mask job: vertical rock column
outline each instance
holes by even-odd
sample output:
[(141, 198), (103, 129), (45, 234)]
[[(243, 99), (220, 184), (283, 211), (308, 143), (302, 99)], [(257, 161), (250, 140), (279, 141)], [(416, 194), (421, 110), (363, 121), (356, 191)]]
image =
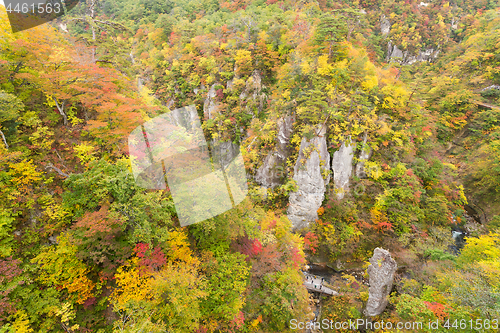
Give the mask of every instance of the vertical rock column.
[(356, 177), (361, 178), (366, 178), (367, 176), (365, 169), (365, 163), (371, 156), (373, 152), (373, 149), (367, 145), (367, 133), (365, 132), (363, 139), (363, 141), (361, 151), (359, 156), (359, 160), (355, 167), (355, 173)]
[(205, 117), (211, 120), (214, 116), (218, 106), (218, 104), (216, 100), (216, 92), (215, 87), (218, 83), (214, 83), (210, 88), (207, 94), (207, 96), (204, 103), (204, 109), (203, 107)]
[(380, 29), (383, 36), (386, 36), (390, 34), (391, 23), (390, 22), (386, 17), (383, 13), (380, 19)]
[(353, 155), (354, 145), (350, 141), (350, 137), (347, 142), (342, 143), (340, 149), (333, 154), (332, 162), (332, 166), (334, 182), (336, 194), (337, 199), (342, 199), (347, 191), (348, 191), (350, 178), (352, 174), (353, 168), (352, 164), (354, 153)]
[(241, 93), (239, 97), (241, 101), (245, 100), (247, 104), (246, 105), (246, 109), (247, 113), (252, 114), (253, 118), (258, 114), (251, 110), (250, 105), (252, 104), (256, 105), (258, 113), (262, 112), (264, 106), (264, 102), (267, 97), (263, 92), (263, 90), (265, 87), (262, 83), (262, 77), (259, 70), (254, 70), (251, 76), (247, 79), (246, 84), (244, 89)]
[(298, 187), (298, 191), (290, 194), (288, 212), (287, 210), (288, 217), (292, 223), (293, 229), (300, 229), (308, 226), (308, 224), (318, 218), (317, 211), (321, 205), (324, 198), (324, 194), (326, 190), (326, 186), (329, 182), (330, 178), (329, 173), (325, 180), (323, 177), (325, 170), (330, 170), (330, 156), (327, 149), (326, 136), (326, 126), (322, 126), (319, 130), (319, 134), (310, 140), (302, 139), (298, 158), (294, 168), (294, 175), (293, 179), (297, 182)]
[(294, 120), (292, 116), (287, 116), (287, 117), (279, 119), (277, 123), (278, 130), (276, 148), (266, 156), (261, 167), (257, 170), (255, 178), (256, 182), (267, 188), (271, 188), (279, 185), (284, 172), (283, 170), (285, 166), (285, 162), (288, 156), (288, 147), (290, 136), (293, 130), (293, 124)]
[(364, 312), (366, 316), (377, 316), (383, 312), (388, 303), (388, 297), (391, 291), (393, 283), (394, 275), (397, 269), (397, 264), (388, 251), (381, 248), (375, 248), (373, 257), (369, 261), (371, 265), (368, 267), (367, 271), (369, 275), (369, 298)]

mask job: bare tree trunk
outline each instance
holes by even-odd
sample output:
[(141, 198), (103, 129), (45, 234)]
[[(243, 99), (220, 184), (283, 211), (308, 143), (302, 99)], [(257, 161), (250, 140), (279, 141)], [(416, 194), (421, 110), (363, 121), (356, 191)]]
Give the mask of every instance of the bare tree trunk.
[(49, 162), (45, 168), (47, 169), (51, 169), (55, 171), (61, 176), (68, 179), (69, 175), (65, 173), (60, 169), (55, 166), (50, 162)]
[(87, 123), (89, 119), (87, 109), (86, 107), (83, 107), (84, 117), (84, 118)]
[[(91, 25), (92, 33), (92, 38), (94, 42), (96, 39), (96, 34), (94, 24), (95, 11), (94, 9), (97, 2), (96, 0), (91, 0), (90, 5), (90, 15), (93, 24)], [(96, 46), (94, 45), (92, 49), (92, 60), (94, 64), (96, 61)]]
[(6, 149), (9, 149), (9, 147), (7, 143), (6, 139), (3, 132), (0, 130), (0, 133), (3, 139), (4, 143), (6, 147)]
[(66, 127), (68, 123), (68, 121), (67, 116), (64, 111), (64, 106), (65, 102), (64, 100), (60, 106), (57, 99), (58, 98), (53, 97), (53, 99), (56, 104), (56, 106), (59, 112), (63, 117), (63, 122)]

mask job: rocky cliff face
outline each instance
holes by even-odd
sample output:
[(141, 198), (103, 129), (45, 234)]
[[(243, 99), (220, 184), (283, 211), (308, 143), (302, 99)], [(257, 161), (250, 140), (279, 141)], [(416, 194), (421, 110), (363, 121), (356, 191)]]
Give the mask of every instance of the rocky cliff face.
[[(309, 141), (304, 138), (301, 143), (299, 154), (294, 170), (294, 179), (299, 187), (298, 191), (290, 194), (289, 200), (288, 217), (292, 222), (294, 229), (301, 229), (317, 219), (317, 209), (321, 206), (326, 188), (330, 181), (329, 174), (325, 180), (323, 176), (330, 167), (330, 156), (326, 148), (325, 128), (323, 127), (318, 135)], [(367, 134), (365, 134), (363, 140), (359, 161), (354, 169), (353, 163), (355, 144), (352, 143), (350, 138), (334, 153), (331, 162), (331, 169), (333, 173), (333, 184), (335, 191), (335, 195), (338, 200), (342, 199), (349, 190), (350, 180), (354, 170), (359, 178), (366, 177), (364, 163), (371, 157), (372, 151), (367, 144)], [(279, 154), (275, 151), (266, 157), (265, 162), (258, 172), (259, 183), (267, 187), (274, 186), (270, 164), (280, 160)]]
[(212, 150), (218, 158), (214, 162), (221, 165), (224, 168), (226, 168), (240, 152), (239, 145), (233, 143), (229, 141), (221, 141), (211, 140)]
[(298, 191), (290, 194), (289, 201), (289, 207), (287, 213), (294, 229), (300, 229), (308, 226), (310, 222), (318, 218), (317, 211), (321, 205), (324, 198), (326, 187), (330, 180), (329, 172), (330, 166), (330, 156), (327, 149), (326, 136), (326, 126), (322, 126), (317, 136), (310, 140), (303, 138), (301, 144), (298, 158), (294, 168), (294, 175), (293, 179), (297, 182), (298, 187)]
[(383, 312), (388, 303), (388, 297), (391, 291), (395, 273), (397, 269), (397, 263), (392, 258), (389, 252), (381, 248), (375, 248), (373, 257), (369, 261), (371, 265), (368, 267), (367, 271), (369, 275), (369, 298), (364, 312), (366, 316), (377, 316)]
[(199, 92), (205, 90), (205, 87), (203, 83), (202, 83), (199, 88), (194, 88), (193, 91), (197, 96)]
[(391, 23), (390, 22), (386, 17), (385, 15), (382, 15), (380, 21), (380, 29), (383, 36), (388, 35), (390, 32)]
[(361, 178), (366, 178), (367, 176), (365, 169), (365, 163), (371, 156), (373, 152), (372, 148), (367, 145), (367, 133), (365, 132), (363, 139), (363, 141), (360, 154), (358, 158), (359, 160), (355, 167), (355, 173), (356, 177)]
[[(438, 57), (439, 51), (432, 48), (421, 50), (416, 54), (411, 54), (407, 51), (403, 51), (399, 49), (397, 45), (392, 44), (392, 41), (388, 41), (388, 45), (386, 59), (387, 62), (398, 62), (404, 65), (410, 65), (416, 62), (425, 61), (432, 61)], [(383, 36), (389, 36), (391, 29), (391, 24), (387, 17), (382, 14), (380, 18), (380, 31)], [(419, 6), (420, 7), (429, 5), (428, 4), (421, 2)]]
[(333, 154), (332, 163), (333, 178), (334, 182), (335, 190), (337, 199), (342, 199), (349, 188), (349, 184), (350, 178), (352, 174), (353, 168), (352, 164), (353, 158), (354, 145), (350, 141), (350, 137), (346, 146), (346, 142), (342, 143), (340, 149)]
[(388, 48), (387, 52), (386, 61), (390, 62), (394, 62), (394, 61), (398, 62), (403, 65), (410, 65), (416, 62), (425, 61), (432, 61), (437, 58), (440, 51), (430, 48), (423, 50), (419, 51), (418, 55), (412, 55), (407, 51), (403, 51), (399, 49), (397, 45), (393, 45), (390, 40), (388, 43)]
[(205, 117), (209, 118), (207, 119), (212, 119), (215, 112), (217, 108), (216, 96), (216, 92), (215, 87), (218, 83), (214, 83), (210, 88), (207, 94), (207, 96), (204, 103), (204, 109), (203, 107)]
[(261, 90), (265, 87), (262, 83), (262, 76), (258, 70), (254, 70), (251, 76), (247, 79), (246, 84), (244, 89), (239, 96), (241, 100), (247, 100), (247, 112), (253, 111), (250, 108), (252, 104), (255, 104), (258, 110), (258, 112), (262, 112), (266, 95)]
[(293, 125), (294, 119), (290, 116), (278, 119), (277, 126), (278, 130), (276, 147), (266, 157), (261, 167), (257, 171), (255, 178), (256, 182), (265, 187), (274, 187), (280, 184), (281, 179), (284, 175), (285, 162), (288, 156), (288, 147), (290, 136), (293, 130)]

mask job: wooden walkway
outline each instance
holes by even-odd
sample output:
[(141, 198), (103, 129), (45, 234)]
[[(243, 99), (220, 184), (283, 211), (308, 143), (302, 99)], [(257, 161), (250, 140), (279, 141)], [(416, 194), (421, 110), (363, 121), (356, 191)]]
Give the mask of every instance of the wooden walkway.
[(479, 101), (474, 100), (473, 103), (474, 103), (479, 106), (486, 108), (493, 109), (500, 109), (500, 107), (489, 104)]
[(304, 276), (304, 284), (309, 291), (312, 291), (334, 296), (339, 295), (339, 293), (334, 290), (323, 285), (322, 278), (317, 276), (306, 273), (303, 272)]

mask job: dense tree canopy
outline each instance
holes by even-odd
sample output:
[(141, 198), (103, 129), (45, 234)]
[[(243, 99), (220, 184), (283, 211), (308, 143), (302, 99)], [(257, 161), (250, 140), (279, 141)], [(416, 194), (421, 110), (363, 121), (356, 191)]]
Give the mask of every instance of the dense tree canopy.
[[(10, 30), (6, 9), (0, 8), (0, 318), (0, 332), (291, 332), (290, 320), (309, 321), (316, 305), (304, 286), (303, 271), (308, 263), (322, 263), (362, 274), (344, 275), (330, 284), (342, 295), (322, 301), (321, 319), (344, 320), (361, 318), (369, 294), (362, 276), (375, 247), (388, 248), (405, 272), (398, 271), (390, 306), (377, 319), (388, 321), (440, 321), (441, 326), (461, 320), (493, 320), (500, 317), (500, 207), (497, 195), (500, 187), (500, 14), (498, 1), (393, 1), (389, 0), (335, 1), (246, 0), (228, 1), (85, 0), (60, 20), (14, 34)], [(142, 188), (135, 183), (127, 142), (130, 132), (150, 119), (187, 105), (195, 105), (207, 141), (240, 148), (248, 177), (248, 195), (237, 207), (200, 223), (181, 228), (170, 188), (155, 191)], [(356, 167), (362, 163), (366, 175), (353, 174), (348, 192), (342, 200), (329, 191), (317, 212), (318, 219), (302, 230), (293, 230), (286, 213), (290, 194), (297, 190), (295, 168), (314, 153), (314, 146), (301, 150), (302, 143), (324, 135), (330, 156), (351, 142)], [(276, 166), (280, 185), (262, 189), (255, 177), (268, 155), (286, 150), (282, 165)], [(467, 231), (466, 246), (455, 251), (450, 229)], [(280, 133), (285, 118), (293, 119), (285, 150)], [(320, 175), (333, 183), (330, 169)], [(393, 56), (396, 45), (403, 58)], [(381, 25), (389, 24), (389, 31), (382, 32)], [(492, 324), (483, 331), (497, 331)], [(425, 51), (434, 55), (423, 59)]]

